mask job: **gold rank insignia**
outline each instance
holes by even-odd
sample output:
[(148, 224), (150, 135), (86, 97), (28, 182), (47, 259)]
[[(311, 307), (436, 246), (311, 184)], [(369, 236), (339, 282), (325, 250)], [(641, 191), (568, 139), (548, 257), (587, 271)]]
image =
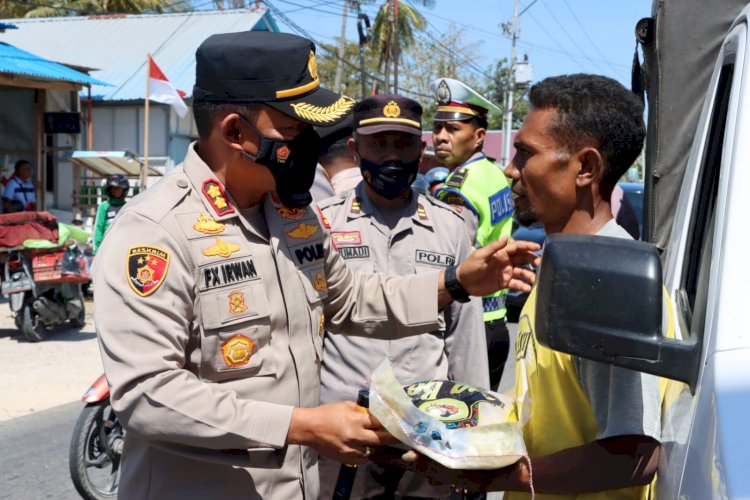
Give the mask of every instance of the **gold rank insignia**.
[(427, 214), (422, 204), (418, 204), (417, 207), (417, 213), (419, 217), (419, 219), (424, 221), (429, 219), (428, 218)]
[(446, 185), (450, 187), (461, 188), (464, 183), (468, 177), (469, 173), (465, 167), (460, 167), (451, 173), (446, 180)]
[(146, 246), (139, 246), (137, 247), (131, 247), (128, 252), (126, 269), (129, 286), (140, 296), (146, 297), (154, 293), (162, 284), (166, 276), (169, 265), (170, 257), (169, 253), (156, 247)]
[(318, 231), (319, 226), (310, 224), (301, 223), (293, 229), (287, 233), (288, 236), (295, 239), (307, 239)]
[(326, 229), (331, 229), (330, 223), (329, 222), (325, 214), (318, 204), (316, 206), (319, 214), (323, 225)]
[(321, 315), (319, 325), (319, 336), (322, 336), (325, 330), (325, 316), (322, 312)]
[(203, 182), (202, 189), (202, 193), (216, 213), (216, 215), (220, 217), (234, 212), (234, 207), (229, 202), (223, 187), (219, 181), (215, 179), (208, 179)]
[(278, 212), (283, 218), (296, 220), (299, 219), (305, 215), (305, 209), (297, 208), (292, 208), (282, 207), (277, 209)]
[(237, 334), (225, 342), (221, 347), (221, 351), (223, 359), (227, 367), (234, 368), (244, 366), (249, 362), (254, 350), (254, 342), (249, 338), (242, 334)]
[(351, 213), (355, 214), (359, 214), (361, 211), (361, 204), (358, 198), (355, 198), (352, 203), (351, 208)]
[(236, 316), (244, 313), (249, 309), (245, 302), (244, 296), (244, 292), (238, 291), (233, 291), (228, 294), (229, 304), (229, 313)]
[(399, 117), (401, 113), (400, 107), (398, 105), (395, 101), (391, 100), (383, 109), (383, 114), (385, 117), (394, 118)]
[(193, 229), (199, 232), (206, 234), (219, 234), (224, 231), (225, 225), (222, 223), (216, 221), (207, 213), (201, 213), (193, 226)]
[(225, 258), (229, 257), (232, 254), (241, 248), (237, 245), (226, 242), (220, 238), (217, 237), (214, 245), (203, 250), (203, 254), (206, 256), (219, 256)]
[(315, 276), (314, 285), (316, 289), (320, 292), (326, 292), (328, 289), (327, 281), (323, 272), (317, 272)]

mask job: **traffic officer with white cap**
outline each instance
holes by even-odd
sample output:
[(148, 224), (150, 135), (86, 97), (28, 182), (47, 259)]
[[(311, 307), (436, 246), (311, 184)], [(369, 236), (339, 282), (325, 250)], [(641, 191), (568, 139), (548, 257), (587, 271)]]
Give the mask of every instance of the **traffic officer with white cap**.
[[(408, 275), (427, 273), (446, 268), (468, 257), (472, 250), (472, 243), (462, 217), (448, 205), (418, 192), (412, 186), (426, 145), (422, 139), (422, 106), (415, 101), (399, 95), (383, 94), (365, 98), (353, 107), (354, 135), (348, 142), (351, 153), (357, 157), (364, 180), (353, 190), (319, 204), (330, 224), (333, 244), (352, 271), (369, 274)], [(389, 359), (397, 379), (403, 384), (436, 379), (451, 379), (482, 388), (489, 388), (489, 381), (481, 298), (476, 297), (465, 303), (455, 302), (441, 312), (440, 328), (428, 333), (397, 339), (381, 339), (325, 334), (321, 375), (321, 403), (329, 403), (356, 399), (359, 389), (367, 388), (367, 379), (384, 358)], [(352, 498), (389, 497), (403, 495), (413, 498), (447, 498), (450, 492), (447, 486), (435, 487), (410, 473), (400, 481), (403, 471), (376, 464), (367, 464), (358, 470)], [(328, 460), (321, 460), (321, 498), (331, 498), (339, 465)]]
[(320, 88), (313, 43), (296, 35), (267, 32), (243, 32), (213, 35), (198, 48), (193, 109), (200, 139), (189, 147), (185, 162), (123, 208), (99, 250), (94, 272), (97, 329), (113, 406), (126, 430), (119, 489), (120, 498), (316, 498), (318, 491), (317, 452), (348, 463), (366, 463), (371, 448), (389, 439), (370, 415), (356, 411), (353, 401), (317, 407), (323, 329), (383, 337), (400, 337), (439, 328), (438, 309), (469, 293), (482, 294), (526, 275), (516, 264), (535, 259), (529, 253), (536, 245), (501, 242), (444, 271), (398, 278), (352, 274), (333, 247), (325, 222), (309, 204), (319, 142), (312, 125), (333, 125), (349, 114), (354, 101)]
[[(475, 238), (475, 247), (481, 248), (503, 236), (510, 237), (512, 226), (513, 203), (510, 190), (510, 185), (501, 168), (482, 152), (487, 128), (487, 117), (489, 110), (498, 108), (474, 90), (459, 81), (448, 78), (438, 78), (431, 86), (437, 102), (437, 110), (433, 125), (433, 144), (437, 160), (443, 165), (451, 169), (451, 173), (436, 194), (439, 199), (452, 205), (466, 209), (477, 218), (478, 225)], [(505, 299), (507, 289), (483, 297), (484, 318), (487, 337), (491, 389), (497, 389), (509, 351), (509, 336), (505, 318), (506, 314)]]

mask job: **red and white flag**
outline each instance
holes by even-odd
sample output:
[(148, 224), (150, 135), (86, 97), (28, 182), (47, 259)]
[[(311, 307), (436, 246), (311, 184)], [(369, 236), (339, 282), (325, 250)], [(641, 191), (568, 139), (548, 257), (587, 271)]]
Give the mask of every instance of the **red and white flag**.
[(149, 55), (149, 62), (150, 66), (149, 73), (149, 100), (171, 105), (180, 117), (186, 116), (188, 109), (183, 99), (186, 94), (182, 91), (175, 88), (168, 80), (164, 74)]

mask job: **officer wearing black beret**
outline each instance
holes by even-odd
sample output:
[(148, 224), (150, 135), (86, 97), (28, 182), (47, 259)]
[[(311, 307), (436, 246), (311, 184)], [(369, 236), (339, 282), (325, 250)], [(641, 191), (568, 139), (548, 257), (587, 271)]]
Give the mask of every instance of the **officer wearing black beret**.
[(97, 328), (112, 404), (127, 431), (121, 467), (119, 498), (284, 498), (318, 498), (317, 452), (347, 463), (365, 463), (372, 447), (388, 438), (368, 415), (357, 412), (352, 402), (318, 406), (323, 327), (385, 338), (407, 336), (437, 328), (439, 309), (461, 293), (481, 294), (507, 285), (515, 263), (530, 259), (527, 246), (498, 244), (474, 255), (451, 273), (437, 272), (400, 278), (352, 275), (332, 246), (326, 222), (310, 202), (309, 192), (318, 153), (318, 137), (312, 126), (331, 126), (347, 117), (354, 100), (321, 89), (313, 43), (290, 33), (244, 32), (211, 36), (198, 48), (193, 110), (200, 138), (189, 149), (184, 162), (122, 209), (99, 250), (94, 272)]

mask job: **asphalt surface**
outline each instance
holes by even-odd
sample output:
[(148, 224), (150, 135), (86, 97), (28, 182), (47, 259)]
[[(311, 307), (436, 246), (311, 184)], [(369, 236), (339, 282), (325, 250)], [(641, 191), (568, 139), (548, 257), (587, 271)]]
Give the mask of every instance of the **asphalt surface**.
[(71, 403), (6, 421), (0, 423), (0, 494), (0, 500), (34, 500), (41, 499), (74, 500), (80, 498), (71, 482), (68, 470), (68, 450), (74, 426), (83, 403)]

